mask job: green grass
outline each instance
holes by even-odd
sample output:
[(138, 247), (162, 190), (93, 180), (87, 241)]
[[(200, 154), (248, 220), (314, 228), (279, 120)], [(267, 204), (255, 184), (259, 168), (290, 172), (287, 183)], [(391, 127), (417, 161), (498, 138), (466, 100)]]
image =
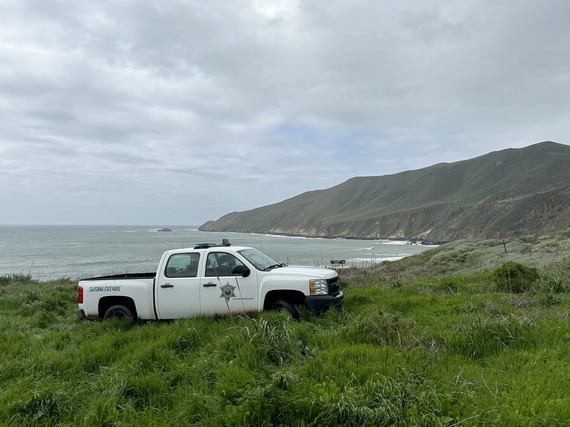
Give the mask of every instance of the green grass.
[[(272, 426), (341, 426), (412, 425), (445, 426), (496, 425), (568, 425), (570, 421), (570, 262), (559, 247), (552, 250), (550, 265), (529, 263), (540, 275), (526, 291), (517, 293), (499, 291), (493, 275), (496, 265), (486, 271), (478, 268), (482, 245), (462, 243), (456, 250), (445, 247), (374, 269), (340, 271), (346, 293), (346, 310), (317, 316), (303, 311), (299, 322), (280, 312), (222, 318), (200, 318), (132, 325), (122, 322), (77, 321), (74, 316), (76, 284), (68, 280), (40, 283), (24, 275), (0, 276), (0, 426), (175, 426), (183, 425)], [(543, 239), (526, 240), (521, 250), (531, 256), (545, 246)], [(440, 273), (443, 252), (448, 273)]]

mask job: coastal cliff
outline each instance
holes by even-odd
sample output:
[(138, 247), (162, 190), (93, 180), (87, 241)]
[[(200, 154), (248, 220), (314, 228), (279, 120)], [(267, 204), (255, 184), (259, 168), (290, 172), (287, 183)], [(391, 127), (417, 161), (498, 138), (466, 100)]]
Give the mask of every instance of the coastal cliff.
[(242, 212), (229, 213), (215, 221), (208, 221), (199, 228), (204, 231), (226, 231), (266, 233), (318, 237), (419, 239), (437, 241), (470, 238), (503, 238), (531, 234), (542, 234), (570, 227), (570, 146), (551, 142), (544, 142), (524, 148), (502, 150), (471, 159), (453, 163), (442, 163), (426, 168), (391, 175), (353, 178), (337, 186), (324, 190), (310, 191), (278, 203)]

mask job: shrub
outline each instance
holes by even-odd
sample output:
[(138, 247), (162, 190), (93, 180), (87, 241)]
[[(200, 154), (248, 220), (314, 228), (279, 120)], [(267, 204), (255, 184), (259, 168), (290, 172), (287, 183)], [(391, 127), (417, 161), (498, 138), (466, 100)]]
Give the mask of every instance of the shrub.
[(532, 289), (539, 299), (539, 303), (543, 306), (550, 307), (560, 303), (561, 299), (557, 294), (570, 293), (570, 279), (554, 274), (546, 274), (535, 281)]
[(570, 293), (570, 280), (560, 276), (556, 275), (546, 275), (538, 279), (535, 284), (535, 290), (540, 291), (551, 293)]
[(539, 275), (536, 268), (528, 267), (515, 262), (505, 262), (493, 271), (493, 279), (499, 291), (518, 293), (528, 291), (532, 285), (539, 277)]

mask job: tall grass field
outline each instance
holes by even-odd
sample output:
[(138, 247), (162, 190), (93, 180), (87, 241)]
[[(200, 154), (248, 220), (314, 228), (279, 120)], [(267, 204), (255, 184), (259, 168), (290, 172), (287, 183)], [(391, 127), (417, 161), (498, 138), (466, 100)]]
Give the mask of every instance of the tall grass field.
[(117, 321), (77, 321), (73, 312), (76, 307), (76, 283), (66, 280), (39, 282), (26, 275), (0, 276), (0, 426), (473, 426), (570, 425), (570, 232), (547, 238), (530, 238), (508, 242), (455, 242), (410, 258), (365, 269), (339, 269), (346, 296), (345, 309), (317, 315), (304, 311), (298, 321), (281, 312), (134, 324)]

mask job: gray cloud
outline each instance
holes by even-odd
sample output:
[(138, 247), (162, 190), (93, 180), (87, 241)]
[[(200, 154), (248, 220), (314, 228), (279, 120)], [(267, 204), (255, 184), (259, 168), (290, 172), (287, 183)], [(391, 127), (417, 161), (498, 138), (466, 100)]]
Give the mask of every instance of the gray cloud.
[(121, 223), (198, 224), (236, 210), (242, 210), (276, 202), (308, 190), (331, 187), (353, 176), (381, 175), (474, 157), (486, 152), (548, 140), (567, 143), (570, 90), (570, 61), (566, 52), (570, 34), (566, 21), (570, 7), (564, 0), (468, 1), (433, 0), (392, 3), (367, 0), (318, 2), (293, 0), (183, 1), (139, 2), (132, 0), (111, 3), (14, 0), (0, 3), (3, 24), (0, 28), (0, 188), (7, 206), (0, 210), (0, 223)]

